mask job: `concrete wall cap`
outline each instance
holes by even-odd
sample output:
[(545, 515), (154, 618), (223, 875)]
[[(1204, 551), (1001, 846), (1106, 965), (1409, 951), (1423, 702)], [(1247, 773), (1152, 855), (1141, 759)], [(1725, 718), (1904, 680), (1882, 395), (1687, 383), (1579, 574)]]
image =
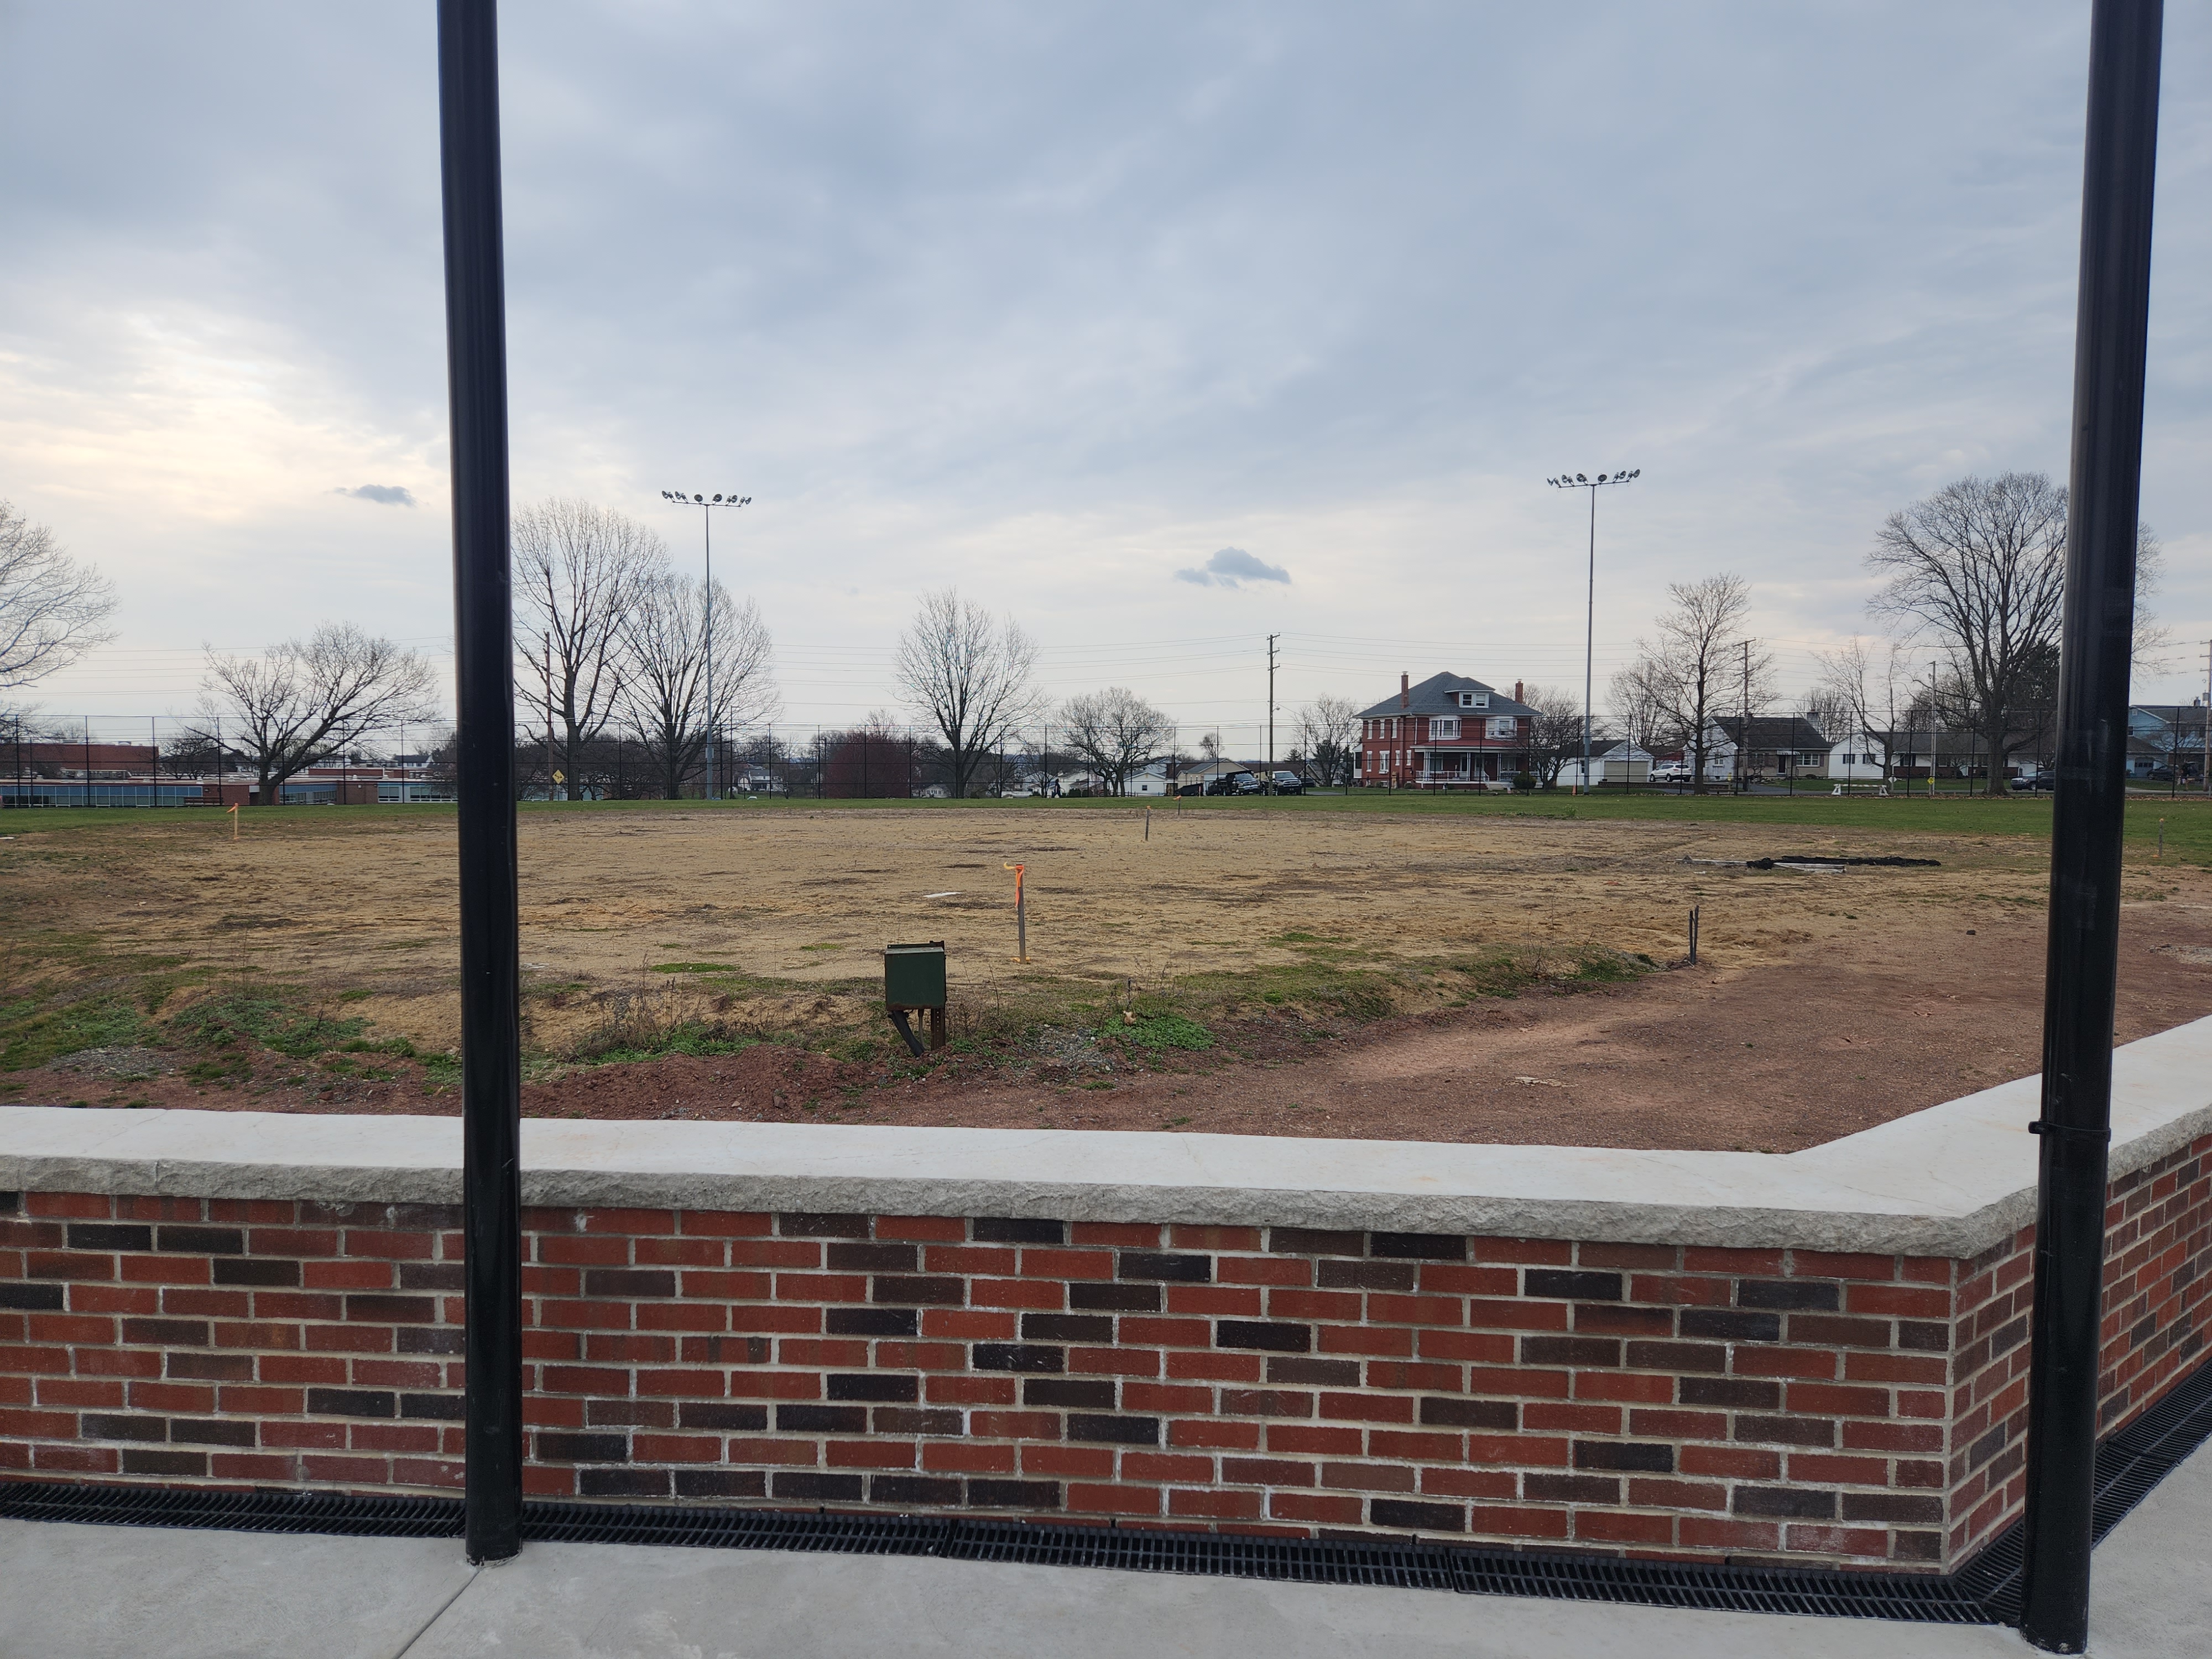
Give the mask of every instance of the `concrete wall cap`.
[[(1171, 1133), (543, 1119), (524, 1120), (522, 1199), (526, 1206), (975, 1215), (1426, 1232), (1969, 1256), (2007, 1238), (2034, 1216), (2039, 1078), (1990, 1088), (1792, 1155)], [(356, 1202), (456, 1202), (461, 1195), (459, 1118), (0, 1106), (0, 1189)], [(2120, 1178), (2212, 1132), (2212, 1018), (2129, 1044), (2115, 1054), (2112, 1175)]]

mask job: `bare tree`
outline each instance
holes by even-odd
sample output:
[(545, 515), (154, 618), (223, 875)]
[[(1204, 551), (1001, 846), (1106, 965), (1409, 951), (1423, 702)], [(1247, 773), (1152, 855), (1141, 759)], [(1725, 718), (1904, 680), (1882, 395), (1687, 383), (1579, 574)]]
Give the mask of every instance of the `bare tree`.
[(111, 585), (92, 567), (71, 559), (57, 544), (48, 526), (32, 523), (9, 502), (0, 499), (0, 690), (27, 685), (73, 663), (88, 650), (114, 637), (102, 625), (117, 604)]
[(283, 783), (303, 770), (351, 751), (372, 731), (403, 721), (426, 721), (434, 715), (434, 672), (419, 653), (366, 634), (352, 623), (325, 623), (304, 643), (295, 641), (270, 647), (258, 656), (225, 657), (209, 648), (195, 736), (211, 736), (219, 726), (224, 744), (241, 755), (257, 771), (259, 805), (277, 805)]
[(642, 582), (666, 567), (666, 547), (656, 532), (620, 514), (584, 501), (554, 498), (515, 514), (512, 528), (514, 573), (520, 618), (518, 648), (525, 661), (521, 681), (531, 687), (538, 730), (557, 721), (556, 740), (568, 799), (580, 797), (586, 747), (604, 731), (617, 708), (623, 675), (622, 624)]
[(1571, 690), (1556, 690), (1533, 684), (1524, 687), (1519, 701), (1534, 711), (1530, 727), (1530, 767), (1543, 788), (1553, 787), (1565, 763), (1581, 755), (1584, 726), (1583, 705)]
[(1608, 718), (1631, 744), (1656, 754), (1668, 736), (1664, 712), (1652, 701), (1649, 689), (1632, 669), (1612, 677), (1606, 693)]
[(708, 707), (707, 592), (704, 582), (664, 570), (643, 579), (635, 587), (622, 629), (625, 666), (617, 700), (630, 725), (638, 731), (647, 764), (659, 775), (664, 799), (679, 799), (684, 783), (702, 763), (712, 732), (741, 729), (771, 718), (780, 702), (772, 681), (772, 639), (752, 600), (736, 606), (719, 581), (713, 586), (714, 708)]
[(1750, 585), (1737, 574), (1722, 574), (1696, 582), (1669, 584), (1673, 608), (1657, 619), (1656, 640), (1637, 641), (1637, 656), (1623, 677), (1632, 684), (1620, 695), (1651, 708), (1691, 750), (1693, 791), (1705, 793), (1710, 729), (1715, 720), (1760, 706), (1771, 697), (1772, 658), (1750, 643), (1742, 631), (1749, 610)]
[(1879, 650), (1856, 635), (1835, 652), (1814, 652), (1821, 673), (1814, 695), (1828, 723), (1821, 726), (1826, 736), (1849, 740), (1856, 737), (1878, 735), (1882, 744), (1882, 777), (1886, 783), (1891, 777), (1900, 717), (1909, 711), (1911, 672), (1899, 646), (1893, 641)]
[(955, 798), (966, 797), (981, 758), (1040, 713), (1042, 699), (1032, 683), (1037, 647), (1011, 617), (995, 623), (988, 611), (948, 588), (922, 596), (915, 620), (898, 641), (895, 672), (905, 701), (923, 712), (943, 736)]
[(1988, 746), (1993, 788), (2016, 718), (2034, 705), (2036, 690), (2055, 659), (2062, 619), (2067, 509), (2065, 491), (2040, 473), (2004, 473), (1991, 479), (1969, 476), (1889, 516), (1878, 534), (1868, 563), (1889, 579), (1871, 606), (1903, 624), (1908, 636), (1934, 636), (1965, 693), (1973, 726)]
[(1316, 769), (1323, 787), (1352, 783), (1359, 750), (1359, 704), (1348, 698), (1325, 696), (1310, 702), (1299, 710), (1296, 719), (1295, 742)]
[(1168, 717), (1124, 688), (1115, 687), (1071, 699), (1061, 709), (1056, 720), (1066, 731), (1065, 744), (1103, 779), (1110, 793), (1127, 794), (1131, 775), (1155, 758), (1173, 732)]

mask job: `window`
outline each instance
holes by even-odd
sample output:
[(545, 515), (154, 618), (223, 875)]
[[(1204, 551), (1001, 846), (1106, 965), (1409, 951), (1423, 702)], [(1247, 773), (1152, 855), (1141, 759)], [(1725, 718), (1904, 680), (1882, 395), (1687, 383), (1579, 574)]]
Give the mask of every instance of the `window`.
[(1468, 708), (1485, 708), (1488, 707), (1489, 693), (1481, 691), (1463, 691), (1458, 694), (1460, 706)]
[(1433, 740), (1456, 740), (1461, 735), (1461, 722), (1456, 716), (1437, 716), (1431, 719), (1431, 736)]
[(1512, 716), (1491, 717), (1487, 722), (1487, 736), (1492, 739), (1512, 739), (1517, 733), (1517, 720)]

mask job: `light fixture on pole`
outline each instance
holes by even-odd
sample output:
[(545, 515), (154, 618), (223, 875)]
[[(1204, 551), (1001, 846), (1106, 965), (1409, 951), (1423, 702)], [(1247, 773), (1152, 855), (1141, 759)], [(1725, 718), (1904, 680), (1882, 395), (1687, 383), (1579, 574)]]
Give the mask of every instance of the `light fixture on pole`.
[(750, 496), (740, 497), (734, 493), (710, 495), (662, 490), (664, 501), (702, 508), (705, 544), (705, 586), (704, 589), (706, 710), (708, 728), (706, 748), (708, 774), (708, 797), (714, 799), (719, 793), (719, 771), (716, 748), (719, 732), (714, 696), (714, 645), (711, 550), (711, 512), (717, 507), (739, 507), (750, 504)]
[(1594, 675), (1595, 543), (1595, 516), (1597, 489), (1625, 483), (1640, 477), (1640, 469), (1598, 475), (1595, 481), (1580, 473), (1548, 477), (1547, 483), (1561, 489), (1584, 489), (1589, 496), (1589, 581), (1586, 616), (1586, 661), (1583, 763), (1579, 785), (1584, 789), (1590, 787), (1592, 702)]

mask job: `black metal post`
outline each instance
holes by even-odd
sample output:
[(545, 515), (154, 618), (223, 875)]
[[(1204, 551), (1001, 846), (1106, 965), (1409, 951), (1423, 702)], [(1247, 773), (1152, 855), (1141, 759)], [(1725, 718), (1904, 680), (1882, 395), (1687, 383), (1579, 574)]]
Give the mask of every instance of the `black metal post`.
[(439, 0), (438, 21), (456, 602), (457, 779), (461, 943), (466, 1316), (465, 1550), (471, 1561), (504, 1560), (520, 1552), (523, 1453), (519, 1150), (519, 949), (512, 611), (495, 0)]
[(2022, 1635), (2046, 1651), (2084, 1652), (2087, 1632), (2112, 1061), (2125, 798), (2124, 779), (2133, 617), (2163, 0), (2095, 0), (2093, 4), (2045, 1005), (2027, 1483)]

